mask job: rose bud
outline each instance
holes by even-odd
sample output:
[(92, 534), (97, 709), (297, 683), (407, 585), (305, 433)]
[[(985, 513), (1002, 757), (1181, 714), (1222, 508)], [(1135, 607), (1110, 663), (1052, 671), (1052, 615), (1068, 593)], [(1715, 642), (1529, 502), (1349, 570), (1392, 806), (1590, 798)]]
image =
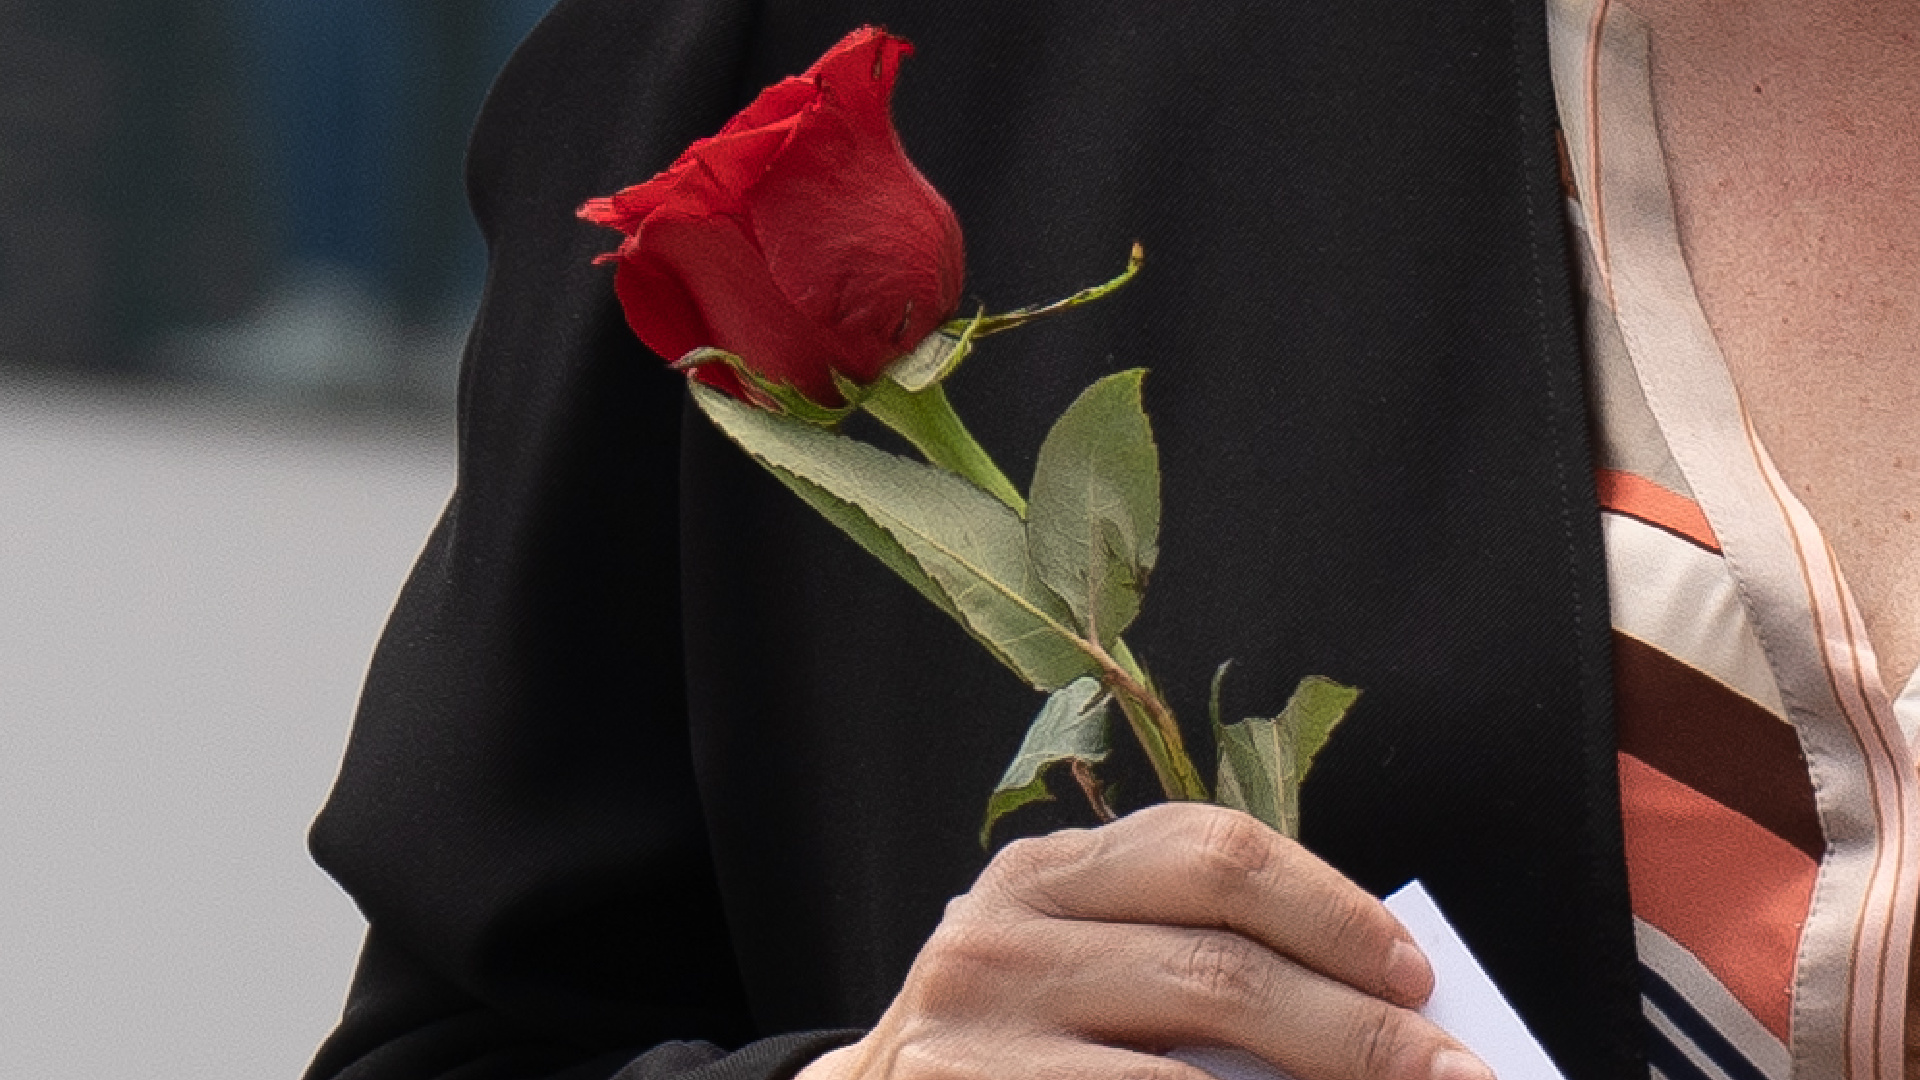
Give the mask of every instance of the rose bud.
[[(581, 217), (627, 234), (619, 249), (601, 258), (617, 264), (615, 287), (629, 324), (642, 342), (671, 362), (702, 349), (722, 349), (767, 383), (788, 385), (816, 404), (832, 407), (844, 402), (833, 375), (864, 387), (939, 328), (958, 307), (964, 266), (961, 232), (951, 208), (907, 159), (891, 121), (890, 100), (900, 61), (913, 50), (905, 40), (868, 26), (849, 34), (806, 72), (767, 88), (715, 136), (694, 143), (666, 170), (643, 184), (585, 203)], [(756, 400), (736, 371), (723, 363), (692, 367), (693, 376), (744, 399)]]

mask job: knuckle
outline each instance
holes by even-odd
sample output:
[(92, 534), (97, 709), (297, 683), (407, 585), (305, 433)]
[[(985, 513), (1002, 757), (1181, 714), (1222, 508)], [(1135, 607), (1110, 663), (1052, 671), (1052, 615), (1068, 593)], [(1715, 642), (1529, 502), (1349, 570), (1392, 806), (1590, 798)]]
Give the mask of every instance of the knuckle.
[(983, 876), (983, 882), (1000, 895), (1030, 909), (1045, 912), (1057, 911), (1062, 907), (1058, 895), (1061, 879), (1091, 859), (1097, 859), (1105, 839), (1091, 830), (1061, 830), (1046, 837), (1020, 839), (1008, 845), (992, 860)]
[(985, 922), (944, 925), (936, 930), (918, 955), (902, 991), (902, 1000), (911, 1014), (924, 1018), (957, 1018), (977, 1015), (991, 1009), (1001, 986), (1019, 978), (1019, 956), (1004, 929)]
[(997, 852), (989, 863), (988, 873), (1001, 878), (1024, 876), (1046, 860), (1044, 850), (1046, 838), (1024, 837), (1012, 841)]
[(1378, 969), (1384, 970), (1391, 945), (1391, 933), (1365, 899), (1353, 893), (1342, 890), (1327, 890), (1323, 893), (1322, 910), (1319, 914), (1319, 931), (1332, 955), (1370, 958)]
[(973, 918), (978, 903), (971, 893), (963, 893), (949, 899), (944, 906), (942, 924), (965, 922)]
[(887, 1080), (936, 1080), (944, 1075), (947, 1063), (926, 1044), (913, 1041), (905, 1041), (888, 1056), (886, 1074)]
[(913, 1038), (902, 1043), (891, 1056), (886, 1080), (989, 1080), (982, 1068), (965, 1054), (950, 1040), (927, 1038)]
[(1021, 838), (1009, 844), (996, 854), (989, 865), (988, 873), (995, 881), (1005, 884), (1026, 880), (1046, 872), (1061, 861), (1060, 846), (1055, 836)]
[(1206, 933), (1197, 937), (1173, 962), (1171, 974), (1176, 984), (1188, 994), (1205, 998), (1244, 1002), (1264, 1000), (1272, 991), (1272, 980), (1255, 947), (1234, 935), (1225, 933)]
[(1257, 819), (1239, 812), (1225, 811), (1207, 815), (1201, 823), (1196, 853), (1206, 880), (1219, 888), (1236, 889), (1268, 874), (1279, 858), (1281, 838)]
[(988, 920), (967, 919), (941, 924), (928, 940), (921, 953), (921, 961), (930, 974), (947, 976), (983, 970), (997, 970), (1006, 967), (1017, 955), (1018, 951), (1010, 933), (1004, 925)]
[(1403, 1067), (1418, 1040), (1411, 1014), (1381, 1002), (1369, 1000), (1351, 1028), (1349, 1074), (1358, 1077), (1391, 1077), (1405, 1071)]

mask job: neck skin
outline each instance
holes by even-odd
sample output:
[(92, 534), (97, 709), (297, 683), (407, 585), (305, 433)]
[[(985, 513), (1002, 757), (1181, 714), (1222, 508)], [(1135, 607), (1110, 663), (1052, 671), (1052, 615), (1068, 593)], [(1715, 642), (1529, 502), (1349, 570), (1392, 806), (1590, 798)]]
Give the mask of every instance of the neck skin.
[(1790, 486), (1820, 522), (1859, 603), (1889, 691), (1897, 694), (1920, 660), (1920, 134), (1920, 3), (1915, 0), (1618, 0), (1649, 24), (1655, 105), (1673, 186), (1683, 249), (1703, 306), (1749, 414)]

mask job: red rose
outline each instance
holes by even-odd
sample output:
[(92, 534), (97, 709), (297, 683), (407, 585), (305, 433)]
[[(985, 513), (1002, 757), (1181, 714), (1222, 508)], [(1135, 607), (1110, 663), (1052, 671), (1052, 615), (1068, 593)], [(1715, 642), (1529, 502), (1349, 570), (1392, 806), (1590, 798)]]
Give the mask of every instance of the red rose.
[[(625, 243), (602, 260), (618, 263), (615, 285), (629, 324), (644, 343), (671, 362), (702, 346), (726, 350), (769, 381), (789, 384), (819, 404), (841, 403), (831, 372), (866, 385), (945, 322), (958, 307), (964, 264), (960, 228), (949, 206), (907, 159), (890, 119), (890, 98), (900, 62), (913, 48), (904, 40), (868, 26), (848, 35), (805, 73), (766, 89), (715, 136), (695, 143), (668, 169), (647, 182), (583, 205), (581, 217), (626, 233)], [(722, 364), (695, 368), (696, 378), (745, 398), (739, 376)]]

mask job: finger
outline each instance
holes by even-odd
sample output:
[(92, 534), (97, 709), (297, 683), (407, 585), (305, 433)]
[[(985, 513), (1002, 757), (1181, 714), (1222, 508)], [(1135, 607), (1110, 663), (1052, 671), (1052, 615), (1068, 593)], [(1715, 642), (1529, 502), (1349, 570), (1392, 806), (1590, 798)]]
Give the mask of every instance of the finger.
[(1044, 1018), (1081, 1037), (1158, 1052), (1180, 1046), (1225, 1045), (1251, 1051), (1297, 1080), (1494, 1080), (1490, 1072), (1434, 1024), (1415, 1013), (1303, 967), (1234, 932), (1169, 926), (1035, 921), (1031, 933), (1050, 933), (1065, 978), (1046, 995)]
[(1403, 927), (1380, 902), (1305, 849), (1242, 812), (1193, 802), (1153, 806), (1095, 830), (1069, 830), (1007, 846), (982, 878), (982, 885), (1008, 902), (1049, 918), (1216, 928), (1237, 932), (1326, 976), (1409, 1008), (1424, 1003), (1432, 989), (1432, 969)]
[(1191, 1064), (1130, 1049), (1090, 1043), (1062, 1037), (1040, 1037), (1009, 1039), (983, 1038), (977, 1030), (946, 1032), (905, 1042), (890, 1057), (887, 1080), (1007, 1080), (1010, 1076), (1035, 1080), (1212, 1080), (1211, 1075)]

